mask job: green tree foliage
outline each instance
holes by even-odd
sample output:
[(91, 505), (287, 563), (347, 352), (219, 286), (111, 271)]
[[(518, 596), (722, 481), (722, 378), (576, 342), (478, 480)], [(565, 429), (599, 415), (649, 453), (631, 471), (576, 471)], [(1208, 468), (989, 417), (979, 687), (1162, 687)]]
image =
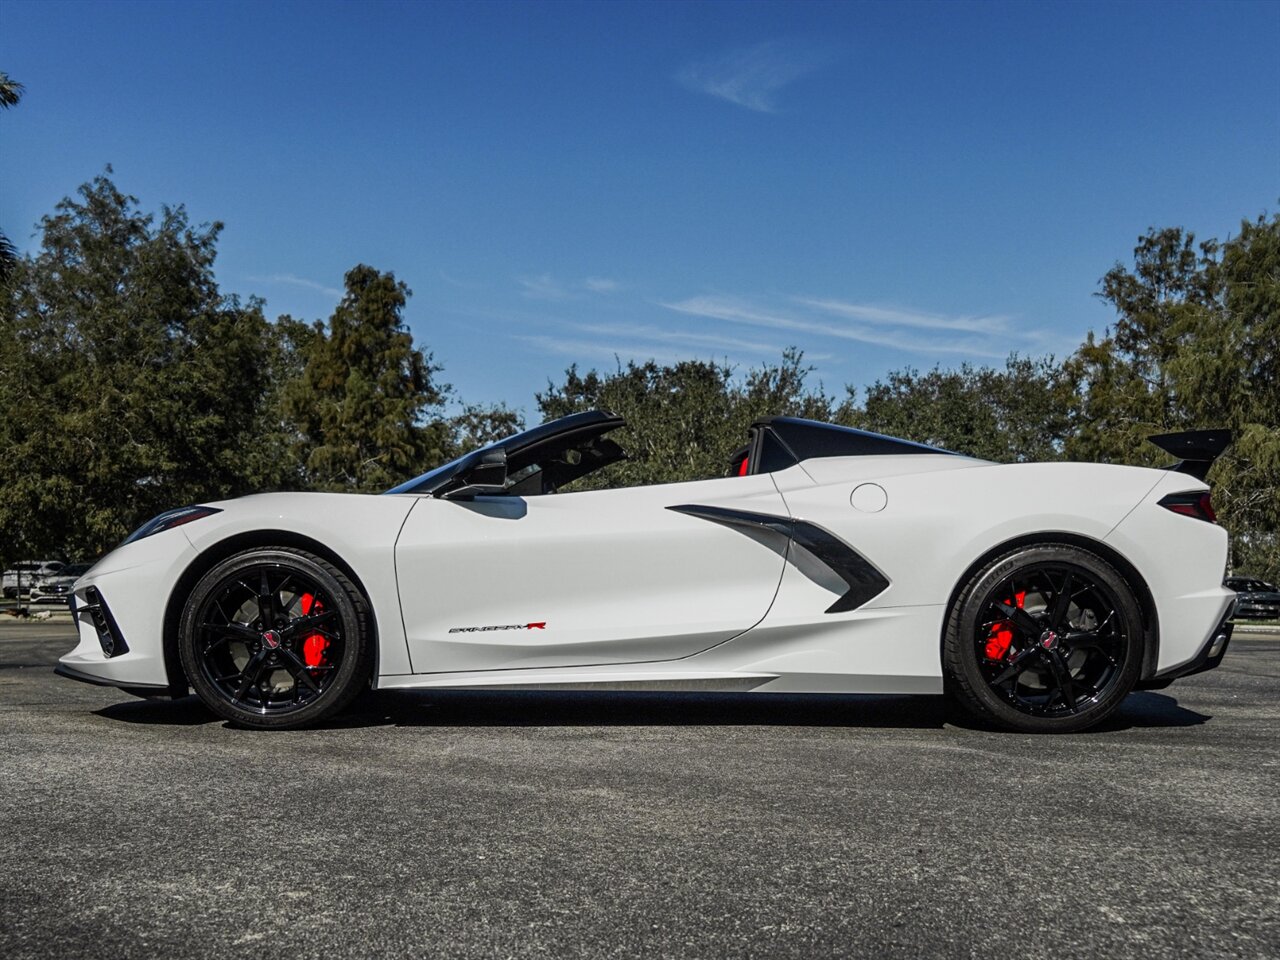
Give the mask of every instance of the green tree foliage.
[(4, 233), (0, 231), (0, 285), (6, 283), (13, 273), (19, 260), (17, 249)]
[(0, 71), (0, 108), (7, 109), (17, 105), (21, 99), (24, 89), (24, 85), (11, 79), (5, 71)]
[[(463, 405), (438, 378), (441, 368), (414, 341), (402, 318), (411, 291), (392, 275), (361, 264), (345, 275), (345, 295), (327, 322), (310, 325), (285, 316), (269, 324), (258, 301), (221, 294), (212, 273), (220, 225), (192, 226), (181, 206), (148, 216), (105, 175), (87, 184), (42, 221), (39, 253), (23, 259), (0, 238), (0, 268), (9, 267), (0, 298), (0, 556), (34, 553), (95, 556), (144, 518), (173, 505), (283, 487), (376, 491), (523, 427), (520, 413), (505, 406)], [(1145, 440), (1151, 433), (1227, 425), (1237, 440), (1211, 473), (1221, 517), (1233, 536), (1233, 567), (1280, 580), (1280, 216), (1244, 221), (1237, 237), (1201, 243), (1181, 229), (1152, 230), (1139, 240), (1131, 267), (1117, 263), (1102, 279), (1100, 295), (1116, 309), (1116, 321), (1101, 337), (1091, 336), (1065, 363), (1013, 356), (1001, 367), (894, 371), (835, 406), (793, 348), (776, 363), (743, 373), (713, 361), (620, 364), (611, 372), (569, 370), (535, 399), (545, 419), (597, 407), (623, 414), (630, 424), (618, 437), (633, 458), (583, 480), (590, 487), (659, 483), (723, 475), (753, 420), (773, 413), (834, 420), (1003, 462), (1068, 458), (1159, 465), (1169, 458)], [(0, 108), (16, 104), (23, 90), (0, 72)]]
[[(16, 248), (5, 234), (0, 230), (0, 285), (4, 284), (16, 267), (18, 259)], [(17, 105), (21, 99), (24, 89), (23, 84), (10, 79), (6, 72), (0, 71), (0, 108), (8, 109)]]
[(1225, 242), (1208, 241), (1197, 246), (1192, 235), (1177, 228), (1153, 230), (1138, 241), (1133, 270), (1118, 264), (1103, 278), (1101, 295), (1116, 308), (1118, 318), (1102, 339), (1091, 336), (1065, 366), (1073, 392), (1068, 410), (1075, 428), (1066, 446), (1071, 458), (1157, 465), (1169, 460), (1145, 438), (1164, 431), (1227, 426), (1237, 438), (1210, 474), (1221, 519), (1232, 535), (1234, 568), (1259, 575), (1280, 578), (1280, 215), (1243, 222), (1239, 235)]
[[(296, 428), (307, 485), (319, 489), (374, 492), (387, 488), (433, 464), (448, 459), (455, 446), (448, 424), (439, 417), (449, 388), (433, 382), (440, 369), (428, 354), (415, 347), (402, 315), (411, 290), (392, 275), (361, 264), (345, 274), (345, 295), (326, 324), (317, 324), (306, 348), (306, 362), (299, 378), (287, 390), (286, 412)], [(424, 423), (429, 413), (437, 414), (435, 421)]]
[(183, 208), (163, 208), (158, 220), (144, 213), (105, 176), (99, 176), (42, 221), (42, 246), (35, 256), (19, 262), (0, 320), (0, 525), (10, 557), (16, 550), (93, 557), (118, 542), (134, 525), (161, 510), (192, 501), (218, 499), (277, 484), (288, 471), (287, 452), (272, 421), (278, 407), (273, 378), (283, 346), (278, 331), (264, 319), (260, 303), (220, 294), (212, 272), (220, 224), (192, 227)]
[(923, 374), (911, 368), (894, 372), (868, 387), (862, 406), (858, 406), (855, 388), (848, 388), (849, 397), (836, 414), (840, 422), (949, 449), (996, 462), (1016, 462), (1060, 459), (1069, 425), (1062, 403), (1064, 389), (1060, 367), (1050, 358), (1034, 359), (1011, 356), (1002, 370), (964, 364), (957, 370), (935, 369)]
[(651, 361), (641, 364), (630, 362), (605, 375), (593, 370), (583, 375), (571, 365), (560, 384), (549, 383), (547, 391), (535, 397), (544, 421), (589, 409), (605, 409), (625, 417), (628, 425), (614, 435), (630, 458), (587, 477), (575, 489), (662, 483), (725, 475), (732, 451), (746, 442), (750, 422), (771, 413), (826, 419), (831, 413), (831, 399), (806, 387), (807, 368), (800, 352), (792, 350), (785, 353), (781, 363), (749, 371), (743, 380), (735, 379), (732, 367), (715, 362), (694, 360), (663, 366)]
[(503, 404), (494, 405), (470, 404), (464, 406), (462, 410), (448, 419), (447, 425), (450, 447), (447, 458), (453, 458), (513, 435), (524, 429), (524, 421), (519, 412), (512, 410)]

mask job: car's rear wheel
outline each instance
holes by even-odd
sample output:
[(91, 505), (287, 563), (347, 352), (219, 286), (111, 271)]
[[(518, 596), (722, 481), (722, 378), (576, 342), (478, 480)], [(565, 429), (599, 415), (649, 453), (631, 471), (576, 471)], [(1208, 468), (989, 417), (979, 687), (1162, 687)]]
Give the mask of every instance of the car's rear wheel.
[(964, 586), (950, 614), (942, 648), (948, 691), (967, 712), (1011, 729), (1028, 732), (1071, 732), (1088, 728), (1113, 712), (1135, 685), (1142, 663), (1144, 636), (1139, 606), (1128, 583), (1108, 562), (1086, 550), (1068, 545), (1042, 544), (1015, 549), (984, 566)]
[(323, 558), (292, 548), (263, 548), (244, 551), (217, 564), (200, 579), (185, 604), (180, 626), (179, 646), (183, 667), (196, 693), (211, 710), (235, 724), (262, 729), (292, 728), (313, 724), (343, 708), (366, 685), (371, 661), (367, 602), (349, 578)]

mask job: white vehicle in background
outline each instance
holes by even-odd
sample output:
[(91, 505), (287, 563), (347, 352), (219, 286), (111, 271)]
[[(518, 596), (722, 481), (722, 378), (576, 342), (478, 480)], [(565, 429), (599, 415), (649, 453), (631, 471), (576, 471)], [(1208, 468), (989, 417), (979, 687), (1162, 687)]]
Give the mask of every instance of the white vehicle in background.
[(72, 592), (76, 580), (90, 569), (92, 565), (87, 563), (66, 564), (57, 572), (36, 580), (30, 591), (29, 599), (31, 604), (54, 603), (66, 603)]
[(19, 596), (19, 588), (25, 596), (37, 582), (61, 571), (66, 564), (56, 560), (44, 560), (42, 561), (28, 561), (16, 563), (13, 567), (3, 572), (0, 582), (4, 597), (11, 599)]
[(382, 495), (279, 493), (180, 508), (151, 519), (77, 581), (71, 603), (81, 642), (59, 662), (62, 675), (143, 693), (185, 695), (191, 687), (214, 712), (243, 727), (294, 728), (330, 717), (365, 688), (596, 688), (850, 694), (950, 694), (964, 710), (1012, 730), (1070, 733), (1105, 719), (1133, 689), (1157, 688), (1220, 663), (1229, 643), (1234, 592), (1222, 586), (1228, 536), (1215, 520), (1204, 475), (1231, 438), (1224, 430), (1152, 438), (1182, 461), (1165, 470), (1082, 463), (997, 464), (855, 429), (786, 417), (760, 419), (719, 478), (659, 485), (564, 492), (575, 481), (626, 456), (610, 434), (623, 419), (597, 410), (546, 423), (437, 468)]

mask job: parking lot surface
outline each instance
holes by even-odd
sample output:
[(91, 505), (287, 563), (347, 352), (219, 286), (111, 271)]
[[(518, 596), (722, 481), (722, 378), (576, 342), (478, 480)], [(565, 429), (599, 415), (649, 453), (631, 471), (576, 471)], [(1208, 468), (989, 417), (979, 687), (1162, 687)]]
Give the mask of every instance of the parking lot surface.
[(1034, 737), (952, 725), (937, 698), (857, 698), (676, 695), (376, 693), (326, 729), (279, 734), (231, 730), (192, 700), (152, 702), (54, 677), (51, 664), (73, 644), (69, 624), (0, 625), (0, 957), (518, 957), (591, 956), (1272, 957), (1280, 955), (1280, 637), (1238, 635), (1222, 667), (1160, 691), (1134, 694), (1104, 728), (1075, 736)]

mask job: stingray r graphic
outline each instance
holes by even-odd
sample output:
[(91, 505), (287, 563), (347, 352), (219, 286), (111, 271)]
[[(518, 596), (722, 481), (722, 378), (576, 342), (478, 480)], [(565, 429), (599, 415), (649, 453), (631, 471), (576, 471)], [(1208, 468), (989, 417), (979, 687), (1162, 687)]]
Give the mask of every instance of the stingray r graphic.
[(482, 626), (475, 626), (453, 627), (449, 629), (448, 633), (464, 633), (513, 630), (541, 630), (546, 628), (546, 621), (542, 622), (532, 622), (524, 624), (513, 624)]

